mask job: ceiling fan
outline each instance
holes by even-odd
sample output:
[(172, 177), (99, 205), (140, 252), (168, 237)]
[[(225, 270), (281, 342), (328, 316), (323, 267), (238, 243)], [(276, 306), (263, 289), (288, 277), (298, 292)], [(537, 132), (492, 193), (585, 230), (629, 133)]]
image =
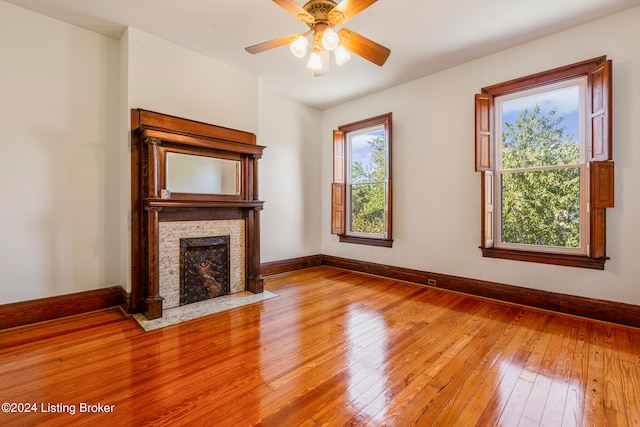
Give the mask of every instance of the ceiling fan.
[(333, 50), (336, 63), (341, 65), (350, 59), (350, 52), (354, 53), (375, 64), (382, 66), (386, 61), (390, 53), (389, 49), (347, 28), (342, 28), (336, 32), (333, 27), (342, 25), (378, 0), (343, 0), (339, 3), (332, 0), (310, 0), (302, 7), (294, 0), (272, 0), (277, 4), (298, 19), (308, 25), (310, 29), (306, 32), (290, 35), (251, 46), (245, 49), (248, 53), (256, 54), (274, 48), (289, 44), (291, 52), (297, 57), (302, 58), (306, 55), (309, 44), (309, 35), (312, 39), (311, 52), (307, 66), (315, 71), (317, 76), (327, 69), (329, 52)]

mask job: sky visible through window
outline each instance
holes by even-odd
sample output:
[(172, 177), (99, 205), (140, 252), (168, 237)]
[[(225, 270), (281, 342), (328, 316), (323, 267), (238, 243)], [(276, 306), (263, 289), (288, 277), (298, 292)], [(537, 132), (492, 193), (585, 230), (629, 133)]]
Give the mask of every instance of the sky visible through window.
[(547, 116), (552, 109), (556, 109), (555, 117), (563, 117), (564, 119), (561, 124), (564, 129), (564, 135), (572, 137), (572, 142), (578, 143), (580, 135), (579, 130), (579, 126), (580, 86), (575, 85), (567, 87), (522, 97), (506, 101), (502, 103), (502, 128), (505, 129), (505, 123), (509, 122), (513, 123), (526, 108), (530, 114), (538, 103), (540, 106), (542, 115)]
[(372, 165), (372, 151), (369, 142), (376, 137), (384, 134), (384, 129), (371, 129), (371, 130), (361, 133), (352, 136), (350, 141), (351, 143), (351, 163), (360, 162), (365, 168), (369, 165)]

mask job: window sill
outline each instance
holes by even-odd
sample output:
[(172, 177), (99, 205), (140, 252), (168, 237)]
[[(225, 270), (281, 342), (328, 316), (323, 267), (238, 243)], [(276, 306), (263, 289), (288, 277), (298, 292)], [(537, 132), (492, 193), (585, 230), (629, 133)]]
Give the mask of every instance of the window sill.
[(565, 266), (603, 270), (607, 257), (599, 258), (592, 258), (582, 255), (554, 254), (550, 253), (529, 251), (522, 251), (509, 249), (487, 248), (481, 248), (484, 257), (496, 258), (539, 263)]
[(339, 235), (340, 242), (349, 243), (359, 244), (372, 246), (385, 247), (392, 247), (393, 240), (389, 239), (382, 239), (372, 238), (360, 237), (345, 235)]

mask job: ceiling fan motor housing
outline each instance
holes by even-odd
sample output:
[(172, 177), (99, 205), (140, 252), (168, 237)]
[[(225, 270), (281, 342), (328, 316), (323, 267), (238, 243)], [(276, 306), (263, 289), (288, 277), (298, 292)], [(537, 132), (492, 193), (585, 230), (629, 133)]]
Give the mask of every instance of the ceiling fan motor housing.
[(322, 22), (329, 23), (329, 13), (335, 6), (336, 8), (337, 3), (331, 0), (311, 0), (304, 5), (302, 8), (315, 18), (316, 23)]

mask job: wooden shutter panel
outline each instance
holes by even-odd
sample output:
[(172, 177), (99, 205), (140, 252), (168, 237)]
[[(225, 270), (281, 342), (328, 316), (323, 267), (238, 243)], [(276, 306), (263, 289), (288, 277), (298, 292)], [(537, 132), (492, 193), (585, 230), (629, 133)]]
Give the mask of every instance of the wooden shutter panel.
[(331, 204), (332, 208), (331, 215), (331, 233), (340, 235), (345, 234), (345, 200), (346, 196), (345, 185), (345, 145), (344, 132), (338, 130), (334, 130), (333, 139), (333, 175), (332, 192), (331, 196), (332, 200)]
[(593, 258), (601, 258), (606, 257), (606, 208), (610, 208), (614, 207), (614, 162), (610, 161), (600, 162), (596, 161), (590, 163), (590, 214), (590, 251), (589, 256)]
[(345, 136), (343, 131), (338, 130), (334, 130), (333, 133), (333, 182), (336, 183), (345, 183)]
[(495, 221), (494, 212), (494, 184), (493, 161), (493, 96), (488, 94), (475, 94), (475, 171), (482, 171), (482, 199), (481, 242), (482, 248), (490, 248), (494, 246), (494, 225)]
[(614, 165), (612, 161), (612, 60), (605, 60), (588, 73), (588, 108), (589, 118), (588, 141), (588, 155), (590, 162), (589, 172), (590, 186), (590, 245), (589, 256), (593, 258), (606, 258), (606, 208), (614, 207)]
[(492, 158), (493, 150), (492, 144), (493, 144), (492, 120), (493, 112), (493, 96), (486, 94), (475, 94), (475, 170), (480, 171), (493, 170), (493, 162)]
[(592, 208), (614, 208), (614, 162), (590, 162), (590, 202)]
[(494, 224), (495, 220), (494, 215), (494, 175), (493, 171), (482, 171), (482, 208), (483, 212), (482, 219), (481, 236), (482, 242), (482, 248), (489, 248), (494, 246)]
[(332, 214), (331, 218), (332, 224), (331, 233), (341, 235), (345, 233), (345, 205), (344, 201), (345, 191), (345, 186), (341, 183), (332, 183)]
[(594, 161), (603, 161), (612, 160), (612, 122), (612, 60), (606, 60), (593, 69), (588, 75), (588, 94), (589, 130), (588, 134), (589, 140), (589, 160)]
[(591, 208), (590, 213), (590, 247), (589, 256), (592, 258), (601, 258), (606, 257), (606, 209), (602, 208)]

